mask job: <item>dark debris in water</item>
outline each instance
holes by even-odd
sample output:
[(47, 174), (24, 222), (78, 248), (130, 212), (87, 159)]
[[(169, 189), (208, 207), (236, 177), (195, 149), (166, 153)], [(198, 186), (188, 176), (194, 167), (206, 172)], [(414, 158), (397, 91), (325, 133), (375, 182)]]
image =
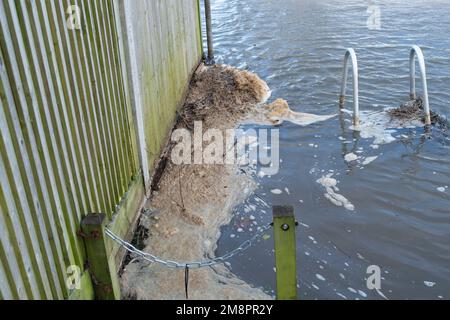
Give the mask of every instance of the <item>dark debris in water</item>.
[[(418, 97), (417, 99), (409, 101), (402, 105), (397, 108), (388, 110), (388, 114), (390, 115), (391, 119), (394, 119), (406, 122), (420, 119), (419, 120), (423, 123), (425, 123), (425, 117), (423, 103), (422, 98)], [(437, 126), (447, 131), (447, 119), (444, 117), (431, 110), (430, 112), (432, 125)]]

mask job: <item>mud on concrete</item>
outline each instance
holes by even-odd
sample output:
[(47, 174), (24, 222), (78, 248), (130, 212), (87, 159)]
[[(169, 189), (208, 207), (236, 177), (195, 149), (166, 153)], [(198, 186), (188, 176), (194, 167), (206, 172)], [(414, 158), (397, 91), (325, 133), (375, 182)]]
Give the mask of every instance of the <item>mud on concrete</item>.
[[(170, 151), (163, 155), (166, 165), (154, 187), (155, 191), (146, 206), (149, 210), (140, 218), (140, 228), (146, 228), (146, 238), (141, 240), (145, 251), (165, 259), (183, 262), (206, 260), (213, 257), (220, 234), (220, 227), (231, 222), (233, 208), (250, 196), (256, 187), (252, 177), (238, 169), (237, 165), (174, 165), (170, 158)], [(179, 115), (176, 128), (186, 128), (192, 130), (194, 121), (203, 121), (203, 131), (212, 128), (223, 130), (236, 128), (242, 119), (270, 97), (270, 90), (266, 83), (253, 73), (238, 70), (229, 66), (217, 65), (210, 67), (200, 66), (193, 78), (185, 104)], [(131, 256), (121, 275), (121, 284), (124, 298), (143, 299), (185, 299), (184, 270), (169, 269), (157, 264), (152, 264)], [(253, 287), (239, 279), (223, 264), (212, 268), (195, 269), (190, 272), (189, 293), (191, 299), (272, 299), (259, 288)]]

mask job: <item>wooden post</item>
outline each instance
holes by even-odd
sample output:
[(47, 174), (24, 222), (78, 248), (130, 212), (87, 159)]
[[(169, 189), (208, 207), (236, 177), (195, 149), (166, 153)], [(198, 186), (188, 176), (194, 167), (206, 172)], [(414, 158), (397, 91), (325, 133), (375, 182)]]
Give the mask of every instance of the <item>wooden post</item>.
[(87, 255), (87, 264), (94, 288), (96, 300), (116, 300), (120, 299), (120, 289), (114, 261), (114, 259), (110, 259), (107, 250), (105, 234), (105, 229), (107, 220), (105, 214), (90, 214), (83, 219), (81, 223), (82, 233), (85, 243)]
[(295, 234), (296, 224), (293, 206), (273, 206), (274, 230), (275, 251), (276, 265), (277, 291), (277, 300), (297, 300), (297, 283), (296, 260), (296, 239)]

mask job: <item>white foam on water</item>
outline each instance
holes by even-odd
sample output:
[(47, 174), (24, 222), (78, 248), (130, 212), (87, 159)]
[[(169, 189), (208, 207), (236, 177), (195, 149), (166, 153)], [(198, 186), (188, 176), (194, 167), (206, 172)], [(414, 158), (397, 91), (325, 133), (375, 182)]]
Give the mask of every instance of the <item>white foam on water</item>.
[(364, 291), (360, 290), (358, 290), (358, 294), (363, 297), (366, 298), (367, 296), (367, 295)]
[(353, 111), (349, 110), (344, 108), (345, 109), (341, 109), (342, 112), (345, 113), (346, 113), (353, 116)]
[(295, 112), (291, 111), (287, 117), (284, 117), (280, 120), (285, 121), (287, 121), (300, 126), (308, 126), (315, 123), (319, 122), (323, 122), (328, 120), (337, 116), (338, 115), (316, 115), (307, 113)]
[(353, 153), (348, 153), (350, 154), (345, 155), (345, 161), (348, 162), (352, 162), (357, 160), (358, 158), (358, 156)]
[(275, 189), (271, 190), (271, 193), (276, 195), (280, 195), (284, 192), (282, 190), (278, 189)]
[(374, 157), (369, 157), (365, 158), (365, 160), (361, 163), (365, 166), (368, 165), (374, 161), (379, 157), (377, 156), (372, 156)]
[(333, 176), (333, 174), (329, 174), (326, 176), (324, 176), (318, 180), (317, 179), (317, 183), (321, 184), (322, 186), (326, 188), (331, 187), (336, 187), (338, 183), (336, 179), (332, 178)]
[(315, 244), (319, 243), (315, 240), (315, 238), (311, 236), (307, 237)]
[(383, 298), (386, 300), (390, 300), (381, 292), (381, 290), (376, 289), (377, 293)]
[(317, 274), (316, 273), (316, 278), (321, 281), (326, 281), (325, 277), (321, 276), (323, 275)]
[(326, 191), (324, 195), (330, 202), (337, 206), (342, 207), (350, 211), (354, 211), (355, 207), (347, 198), (342, 195), (338, 193), (339, 189), (337, 186), (338, 182), (336, 179), (332, 178), (333, 174), (331, 173), (317, 180), (317, 183), (325, 187)]
[(397, 129), (406, 128), (412, 128), (423, 125), (419, 120), (412, 121), (407, 123), (401, 123), (390, 117), (386, 110), (385, 110), (380, 112), (364, 111), (360, 111), (360, 125), (357, 127), (351, 125), (350, 129), (355, 131), (359, 131), (362, 138), (367, 139), (374, 139), (373, 145), (389, 144), (397, 139), (393, 136), (397, 131)]
[(350, 291), (352, 293), (357, 294), (357, 291), (354, 289), (350, 287), (349, 286), (348, 291)]
[(336, 293), (338, 296), (346, 300), (347, 300), (347, 297), (340, 293)]
[[(307, 113), (299, 112), (292, 111), (287, 105), (281, 114), (275, 113), (271, 113), (264, 109), (257, 112), (252, 113), (252, 115), (247, 117), (241, 122), (244, 124), (276, 125), (280, 125), (286, 121), (304, 127), (320, 122), (324, 122), (337, 116), (337, 114), (329, 115), (319, 115)], [(264, 103), (261, 103), (260, 106), (261, 107)]]
[(429, 281), (424, 281), (425, 286), (429, 287), (430, 288), (434, 287), (436, 284), (435, 282)]
[(265, 172), (261, 170), (262, 171), (259, 171), (258, 176), (259, 178), (263, 178), (267, 175), (266, 174)]

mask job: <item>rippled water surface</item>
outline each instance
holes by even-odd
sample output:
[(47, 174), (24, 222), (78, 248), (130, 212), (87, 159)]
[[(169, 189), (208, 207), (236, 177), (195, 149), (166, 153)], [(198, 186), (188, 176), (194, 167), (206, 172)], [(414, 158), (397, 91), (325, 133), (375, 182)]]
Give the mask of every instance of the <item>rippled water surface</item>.
[[(383, 299), (382, 295), (391, 299), (450, 299), (450, 142), (447, 134), (435, 129), (428, 138), (421, 127), (398, 129), (391, 134), (397, 140), (374, 149), (373, 139), (365, 139), (351, 129), (349, 119), (336, 118), (306, 127), (285, 123), (280, 128), (280, 155), (282, 160), (280, 173), (271, 177), (254, 177), (261, 184), (254, 196), (237, 208), (232, 224), (224, 228), (217, 254), (225, 253), (252, 235), (256, 229), (253, 218), (259, 226), (271, 221), (271, 206), (277, 204), (294, 204), (300, 225), (297, 230), (299, 296), (303, 299)], [(213, 0), (213, 23), (217, 61), (256, 72), (267, 81), (273, 92), (272, 99), (280, 97), (288, 100), (292, 110), (320, 114), (336, 114), (345, 47), (352, 47), (357, 51), (360, 68), (360, 103), (362, 111), (375, 112), (406, 102), (409, 91), (409, 47), (414, 44), (420, 45), (426, 57), (431, 108), (441, 114), (450, 116), (450, 1), (371, 1), (381, 8), (381, 30), (369, 30), (367, 26), (369, 1), (327, 0), (320, 1), (294, 0)], [(273, 294), (275, 285), (273, 242), (271, 238), (258, 242), (245, 254), (231, 260), (231, 269), (244, 280)], [(354, 212), (335, 205), (325, 197), (325, 188), (316, 181), (327, 175), (337, 180), (340, 194), (346, 197), (355, 207)], [(371, 265), (381, 266), (383, 276), (381, 294), (366, 287), (367, 269)], [(360, 160), (348, 164), (343, 157), (352, 151)], [(282, 194), (272, 194), (273, 189), (281, 190)], [(369, 164), (363, 164), (366, 159), (376, 159)], [(351, 98), (347, 107), (351, 109)]]

